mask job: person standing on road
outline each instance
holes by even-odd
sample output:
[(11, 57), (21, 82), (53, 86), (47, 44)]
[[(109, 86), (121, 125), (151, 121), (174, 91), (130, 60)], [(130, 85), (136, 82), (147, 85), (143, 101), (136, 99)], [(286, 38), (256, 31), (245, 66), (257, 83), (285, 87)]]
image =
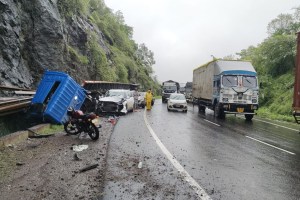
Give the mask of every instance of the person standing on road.
[(151, 104), (153, 96), (152, 95), (151, 89), (149, 89), (146, 94), (145, 96), (146, 106), (147, 110), (151, 110), (151, 106), (152, 108)]

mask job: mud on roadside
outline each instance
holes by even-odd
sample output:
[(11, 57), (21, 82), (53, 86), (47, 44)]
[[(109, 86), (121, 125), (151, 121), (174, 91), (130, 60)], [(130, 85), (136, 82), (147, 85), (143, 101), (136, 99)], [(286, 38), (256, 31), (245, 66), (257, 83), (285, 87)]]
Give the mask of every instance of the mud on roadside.
[[(103, 185), (106, 163), (107, 149), (114, 125), (106, 120), (106, 118), (102, 118), (101, 122), (102, 128), (100, 128), (100, 137), (98, 141), (93, 141), (88, 137), (84, 137), (83, 133), (78, 139), (78, 136), (67, 136), (64, 132), (58, 133), (51, 137), (47, 138), (29, 139), (23, 143), (0, 150), (0, 191), (1, 195), (0, 199), (28, 199), (32, 200), (49, 199), (96, 199), (101, 196)], [(88, 145), (88, 149), (78, 152), (73, 151), (73, 145), (83, 145)], [(94, 164), (99, 164), (96, 168), (80, 173), (79, 170)]]

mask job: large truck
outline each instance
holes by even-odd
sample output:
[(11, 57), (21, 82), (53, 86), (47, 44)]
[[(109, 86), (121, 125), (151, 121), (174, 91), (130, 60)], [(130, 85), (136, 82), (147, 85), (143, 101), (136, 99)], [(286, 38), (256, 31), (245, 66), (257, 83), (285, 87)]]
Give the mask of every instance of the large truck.
[(169, 80), (162, 83), (162, 102), (165, 103), (166, 103), (168, 99), (172, 93), (179, 93), (180, 88), (180, 84), (179, 83), (172, 80)]
[(298, 32), (297, 39), (297, 47), (296, 62), (295, 77), (294, 88), (293, 103), (292, 108), (293, 106), (293, 115), (297, 123), (300, 123), (300, 32)]
[(197, 68), (193, 72), (193, 88), (192, 93), (194, 101), (192, 102), (198, 105), (199, 112), (205, 112), (206, 107), (215, 111), (215, 117), (224, 118), (226, 114), (241, 114), (245, 115), (246, 120), (252, 120), (253, 116), (258, 108), (259, 90), (257, 74), (254, 68), (250, 62), (244, 61), (214, 60)]

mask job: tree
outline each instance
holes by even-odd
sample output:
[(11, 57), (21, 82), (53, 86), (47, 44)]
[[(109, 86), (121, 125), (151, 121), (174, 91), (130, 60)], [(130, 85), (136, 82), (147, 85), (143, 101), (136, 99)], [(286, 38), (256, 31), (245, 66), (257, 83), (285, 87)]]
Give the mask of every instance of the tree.
[(291, 31), (292, 25), (294, 22), (294, 20), (293, 15), (289, 14), (281, 14), (276, 18), (274, 19), (268, 24), (267, 31), (270, 36), (274, 35), (291, 34)]
[(233, 54), (225, 56), (222, 58), (225, 60), (236, 60), (236, 59), (235, 55), (231, 55)]
[(276, 35), (265, 40), (258, 48), (261, 55), (261, 59), (262, 65), (266, 68), (268, 73), (273, 76), (276, 76), (281, 75), (287, 72), (292, 69), (295, 65), (294, 60), (296, 53), (296, 45), (295, 41), (296, 37), (293, 35)]
[(148, 49), (144, 43), (143, 43), (139, 45), (137, 50), (136, 53), (136, 57), (142, 62), (143, 66), (153, 66), (155, 63), (154, 57), (154, 53), (150, 50)]

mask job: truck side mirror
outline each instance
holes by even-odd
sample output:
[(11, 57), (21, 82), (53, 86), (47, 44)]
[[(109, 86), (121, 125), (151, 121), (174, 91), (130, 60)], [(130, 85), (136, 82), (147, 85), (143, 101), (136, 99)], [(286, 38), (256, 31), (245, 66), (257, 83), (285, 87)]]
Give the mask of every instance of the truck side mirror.
[(264, 83), (260, 82), (259, 86), (262, 90), (263, 86), (263, 84)]

